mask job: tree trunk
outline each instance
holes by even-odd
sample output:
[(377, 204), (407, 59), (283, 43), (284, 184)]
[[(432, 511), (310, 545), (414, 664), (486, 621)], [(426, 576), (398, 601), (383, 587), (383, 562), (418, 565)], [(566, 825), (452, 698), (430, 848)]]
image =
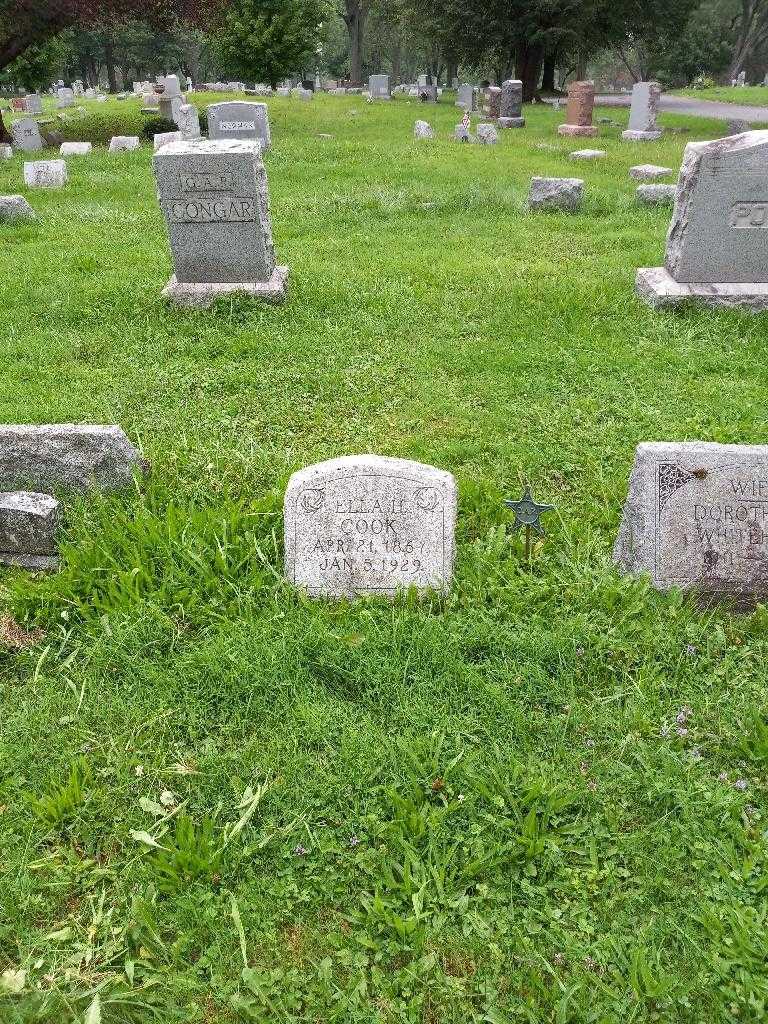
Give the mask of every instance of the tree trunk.
[(362, 51), (364, 24), (368, 13), (369, 0), (345, 0), (345, 10), (342, 16), (348, 30), (350, 41), (350, 84), (354, 87), (362, 86)]
[(458, 65), (454, 57), (448, 57), (446, 60), (446, 74), (447, 80), (446, 84), (447, 88), (453, 88), (454, 79), (458, 78)]
[(118, 90), (117, 85), (114, 50), (114, 42), (111, 31), (106, 30), (104, 40), (104, 54), (107, 73), (109, 93), (115, 94)]
[(401, 80), (402, 48), (402, 37), (398, 35), (393, 46), (391, 62), (391, 87), (400, 84)]
[(518, 45), (515, 64), (516, 77), (522, 82), (524, 102), (532, 102), (536, 95), (543, 58), (543, 49), (541, 45), (525, 42)]
[(5, 126), (3, 119), (3, 113), (0, 107), (0, 143), (9, 143), (12, 141), (9, 133)]
[(543, 61), (542, 72), (541, 91), (544, 93), (553, 93), (555, 90), (555, 76), (557, 60), (557, 55), (553, 54), (545, 57)]

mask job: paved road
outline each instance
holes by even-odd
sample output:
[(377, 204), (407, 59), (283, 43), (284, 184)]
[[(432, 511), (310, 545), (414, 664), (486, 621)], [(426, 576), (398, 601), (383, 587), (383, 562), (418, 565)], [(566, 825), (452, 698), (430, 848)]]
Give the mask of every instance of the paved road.
[[(742, 105), (670, 95), (664, 94), (661, 99), (661, 109), (665, 111), (724, 120), (742, 119), (750, 122), (768, 123), (768, 107)], [(596, 105), (629, 107), (631, 102), (631, 95), (627, 94), (598, 95), (595, 100)]]

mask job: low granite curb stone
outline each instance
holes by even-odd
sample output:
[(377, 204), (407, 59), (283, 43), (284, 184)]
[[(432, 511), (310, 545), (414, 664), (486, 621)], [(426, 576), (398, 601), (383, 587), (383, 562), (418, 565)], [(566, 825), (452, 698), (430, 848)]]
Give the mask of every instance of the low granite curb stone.
[(661, 178), (668, 177), (674, 173), (673, 169), (671, 168), (650, 164), (635, 165), (629, 169), (629, 173), (630, 177), (636, 180), (647, 181), (653, 181)]
[(560, 209), (572, 212), (578, 209), (583, 197), (584, 183), (583, 179), (567, 178), (532, 177), (528, 199), (528, 204), (531, 209)]
[(56, 554), (56, 538), (60, 523), (60, 502), (48, 494), (26, 491), (0, 492), (0, 564), (11, 565), (28, 569), (53, 571), (58, 568), (59, 560)]
[(604, 157), (607, 155), (606, 151), (597, 149), (584, 149), (582, 150), (572, 151), (570, 154), (570, 159), (577, 160), (584, 160), (599, 159)]
[(59, 152), (61, 157), (68, 156), (88, 155), (92, 153), (92, 143), (88, 142), (65, 142), (61, 143)]
[(17, 195), (8, 195), (6, 196), (0, 196), (0, 223), (12, 223), (20, 221), (26, 221), (35, 219), (36, 215), (34, 210), (23, 196)]

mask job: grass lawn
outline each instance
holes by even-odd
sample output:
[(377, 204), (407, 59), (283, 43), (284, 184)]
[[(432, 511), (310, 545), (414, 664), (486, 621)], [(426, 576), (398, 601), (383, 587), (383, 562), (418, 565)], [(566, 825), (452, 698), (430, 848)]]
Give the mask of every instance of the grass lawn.
[[(688, 601), (618, 577), (610, 559), (636, 443), (678, 438), (766, 444), (767, 319), (740, 312), (653, 313), (633, 297), (635, 268), (661, 264), (669, 211), (637, 208), (628, 166), (646, 161), (678, 167), (686, 140), (721, 137), (724, 125), (662, 115), (666, 127), (691, 127), (656, 144), (622, 144), (621, 124), (600, 127), (605, 160), (574, 164), (551, 109), (527, 109), (528, 128), (503, 133), (498, 147), (460, 146), (448, 138), (460, 115), (447, 98), (437, 108), (321, 96), (310, 103), (270, 100), (275, 145), (267, 158), (277, 255), (291, 270), (290, 298), (282, 308), (230, 301), (207, 313), (168, 309), (159, 295), (172, 267), (154, 190), (150, 151), (69, 159), (70, 182), (60, 193), (23, 189), (20, 155), (0, 164), (0, 193), (25, 193), (39, 215), (33, 224), (0, 227), (0, 420), (119, 422), (154, 464), (144, 492), (68, 504), (63, 571), (47, 578), (0, 574), (0, 1019), (5, 1024), (127, 1022), (405, 1022), (409, 1024), (760, 1021), (768, 1001), (766, 614), (700, 613)], [(327, 457), (367, 451), (425, 461), (454, 472), (460, 483), (457, 581), (446, 600), (338, 603), (304, 600), (282, 582), (281, 493), (292, 470)], [(526, 483), (557, 508), (529, 571), (501, 503)], [(585, 177), (587, 198), (579, 215), (526, 213), (525, 199), (532, 174)], [(109, 100), (66, 133), (99, 141), (139, 129), (138, 102)], [(441, 133), (434, 143), (412, 140), (413, 120), (427, 116)]]
[(692, 88), (673, 90), (673, 94), (690, 97), (695, 99), (710, 100), (746, 105), (768, 106), (768, 87), (758, 86), (733, 87), (728, 86), (716, 86), (711, 88), (697, 89)]

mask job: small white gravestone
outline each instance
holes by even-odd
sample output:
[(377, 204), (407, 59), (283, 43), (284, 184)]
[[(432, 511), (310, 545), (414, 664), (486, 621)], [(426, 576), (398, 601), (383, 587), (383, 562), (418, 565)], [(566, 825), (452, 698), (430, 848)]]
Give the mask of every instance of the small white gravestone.
[(110, 140), (109, 149), (110, 153), (136, 150), (140, 148), (140, 139), (136, 136), (115, 136)]
[(745, 605), (768, 596), (768, 447), (698, 442), (649, 442), (638, 445), (621, 525), (614, 551), (614, 559), (625, 573), (650, 575), (654, 587), (663, 590), (675, 587), (708, 595), (730, 597)]
[(421, 120), (416, 120), (414, 127), (414, 138), (419, 139), (434, 139), (434, 132), (431, 126), (428, 122)]
[(663, 133), (657, 125), (658, 110), (662, 93), (662, 86), (656, 81), (642, 81), (636, 83), (633, 88), (628, 129), (622, 133), (622, 140), (634, 142), (653, 141), (660, 139)]
[(89, 142), (63, 142), (60, 147), (60, 156), (90, 155), (92, 151), (92, 144)]
[(631, 178), (641, 181), (654, 181), (664, 177), (668, 177), (674, 173), (672, 168), (651, 164), (635, 165), (629, 169), (629, 174)]
[(10, 144), (2, 143), (4, 144), (0, 144), (0, 159), (11, 159), (13, 155), (13, 150)]
[(728, 137), (710, 142), (691, 143), (686, 147), (677, 187), (674, 210), (667, 237), (665, 267), (638, 269), (635, 290), (652, 307), (673, 307), (689, 301), (716, 307), (744, 306), (755, 311), (768, 311), (768, 129)]
[(56, 159), (52, 160), (24, 162), (23, 168), (24, 182), (29, 187), (58, 188), (63, 187), (68, 180), (67, 165), (63, 159)]
[(284, 506), (286, 576), (291, 583), (313, 596), (348, 597), (371, 594), (392, 597), (404, 589), (448, 591), (451, 585), (455, 554), (455, 528), (457, 509), (457, 489), (454, 477), (448, 472), (416, 462), (373, 455), (348, 456), (313, 465), (295, 473), (289, 481)]

